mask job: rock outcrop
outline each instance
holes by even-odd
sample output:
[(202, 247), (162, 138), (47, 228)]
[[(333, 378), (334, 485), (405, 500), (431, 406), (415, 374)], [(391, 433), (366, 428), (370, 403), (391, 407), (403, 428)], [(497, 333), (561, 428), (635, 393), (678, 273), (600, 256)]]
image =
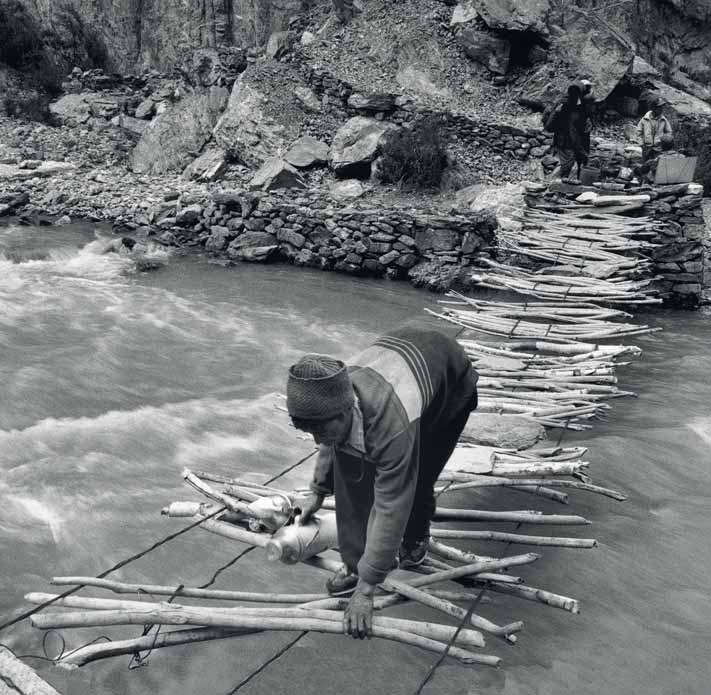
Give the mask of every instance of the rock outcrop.
[(131, 154), (131, 167), (135, 173), (158, 173), (183, 170), (211, 137), (212, 131), (228, 100), (228, 91), (221, 87), (213, 87), (204, 91), (198, 91), (185, 97), (151, 121)]
[(338, 176), (346, 178), (366, 178), (370, 176), (371, 164), (375, 159), (377, 155), (385, 134), (394, 127), (390, 124), (370, 118), (357, 116), (348, 120), (335, 135), (331, 148), (331, 155), (332, 167)]
[(308, 112), (296, 95), (295, 88), (301, 81), (301, 76), (293, 67), (272, 61), (251, 65), (234, 83), (227, 107), (214, 129), (214, 139), (218, 146), (226, 150), (231, 157), (255, 169), (273, 156), (283, 156), (291, 144), (299, 135), (308, 117)]

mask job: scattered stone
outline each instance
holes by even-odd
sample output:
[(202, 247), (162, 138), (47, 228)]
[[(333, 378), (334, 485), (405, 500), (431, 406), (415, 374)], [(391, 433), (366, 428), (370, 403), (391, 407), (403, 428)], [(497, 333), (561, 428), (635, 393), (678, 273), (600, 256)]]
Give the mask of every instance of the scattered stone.
[(137, 107), (135, 111), (135, 118), (142, 120), (151, 119), (155, 113), (156, 107), (155, 101), (150, 97), (143, 100)]
[(255, 174), (249, 184), (250, 190), (269, 190), (293, 188), (306, 188), (306, 183), (298, 171), (298, 170), (279, 157), (273, 157), (265, 162), (262, 166)]
[(201, 218), (203, 210), (202, 206), (198, 204), (190, 204), (180, 210), (177, 214), (175, 219), (175, 223), (180, 226), (187, 227), (196, 224)]
[(362, 182), (356, 179), (347, 179), (333, 184), (330, 188), (330, 195), (336, 199), (355, 199), (361, 197), (365, 192), (365, 188), (362, 183)]
[(322, 110), (321, 103), (315, 93), (309, 88), (301, 86), (297, 86), (294, 91), (295, 95), (306, 111), (317, 113)]
[(222, 177), (228, 165), (226, 151), (219, 149), (208, 149), (191, 162), (184, 170), (181, 176), (184, 180), (214, 181)]
[(395, 104), (396, 95), (385, 93), (364, 94), (358, 93), (354, 93), (349, 97), (347, 102), (352, 108), (374, 112), (389, 112), (394, 108)]
[(148, 125), (147, 121), (131, 117), (124, 114), (119, 114), (110, 119), (110, 123), (115, 126), (127, 131), (135, 135), (140, 136), (142, 135)]

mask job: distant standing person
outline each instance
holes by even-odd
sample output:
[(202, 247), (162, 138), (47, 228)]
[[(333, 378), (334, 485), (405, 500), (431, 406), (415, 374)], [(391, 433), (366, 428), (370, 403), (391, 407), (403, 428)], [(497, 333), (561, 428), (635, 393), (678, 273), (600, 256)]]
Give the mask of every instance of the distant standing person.
[(584, 87), (578, 82), (569, 85), (567, 92), (567, 99), (556, 107), (546, 119), (544, 126), (547, 131), (554, 133), (554, 145), (559, 161), (561, 178), (565, 178), (570, 176), (573, 166), (577, 164), (579, 173), (580, 166), (588, 162), (590, 143), (590, 119), (587, 105), (584, 99)]
[(657, 95), (653, 99), (651, 103), (651, 110), (646, 113), (639, 122), (637, 128), (642, 147), (643, 160), (645, 161), (659, 156), (661, 150), (661, 146), (664, 139), (673, 137), (672, 129), (668, 120), (663, 114), (663, 109), (665, 102), (663, 98)]

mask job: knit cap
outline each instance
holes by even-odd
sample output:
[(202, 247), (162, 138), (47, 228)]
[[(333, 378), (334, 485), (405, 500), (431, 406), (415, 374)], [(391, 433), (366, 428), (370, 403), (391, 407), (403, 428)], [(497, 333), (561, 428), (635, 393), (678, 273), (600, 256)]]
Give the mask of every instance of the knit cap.
[(303, 419), (322, 420), (333, 418), (346, 411), (354, 402), (354, 394), (350, 378), (345, 363), (332, 357), (314, 354), (310, 354), (303, 357), (289, 368), (287, 384), (287, 408), (291, 417)]

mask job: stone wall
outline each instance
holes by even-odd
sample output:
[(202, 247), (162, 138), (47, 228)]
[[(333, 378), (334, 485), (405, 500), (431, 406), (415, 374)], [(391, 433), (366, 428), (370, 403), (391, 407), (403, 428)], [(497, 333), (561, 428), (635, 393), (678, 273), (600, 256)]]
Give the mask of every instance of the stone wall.
[(195, 201), (186, 196), (179, 200), (167, 201), (151, 212), (148, 221), (159, 228), (158, 239), (163, 243), (179, 245), (204, 245), (207, 252), (217, 257), (237, 261), (281, 260), (299, 265), (360, 275), (405, 279), (437, 289), (444, 289), (447, 283), (465, 275), (465, 270), (474, 256), (487, 252), (495, 237), (496, 219), (491, 213), (460, 212), (444, 215), (430, 209), (371, 209), (355, 205), (343, 207), (317, 192), (294, 198), (287, 190), (257, 194), (241, 190), (217, 191), (208, 201)]
[[(593, 192), (621, 197), (647, 195), (650, 201), (621, 214), (637, 217), (648, 216), (659, 222), (657, 236), (649, 239), (657, 245), (651, 253), (655, 282), (666, 305), (695, 308), (700, 304), (706, 279), (705, 274), (704, 245), (707, 235), (702, 209), (703, 189), (699, 184), (652, 185), (625, 189), (623, 184), (601, 184), (601, 188), (557, 182), (550, 184), (544, 194), (527, 194), (527, 204), (533, 208), (543, 200), (549, 205), (561, 202), (568, 204), (584, 192)], [(599, 207), (596, 211), (605, 212), (606, 207)]]
[(433, 115), (442, 119), (444, 129), (451, 141), (458, 141), (478, 147), (488, 148), (503, 153), (510, 152), (511, 156), (523, 160), (533, 157), (543, 159), (552, 155), (552, 135), (541, 128), (522, 128), (511, 125), (475, 120), (464, 115), (446, 112), (436, 112), (418, 107), (410, 97), (390, 94), (367, 94), (359, 92), (350, 84), (335, 77), (323, 69), (305, 66), (302, 71), (309, 86), (320, 99), (322, 107), (344, 120), (350, 116), (363, 115), (400, 124), (412, 122), (416, 118)]

